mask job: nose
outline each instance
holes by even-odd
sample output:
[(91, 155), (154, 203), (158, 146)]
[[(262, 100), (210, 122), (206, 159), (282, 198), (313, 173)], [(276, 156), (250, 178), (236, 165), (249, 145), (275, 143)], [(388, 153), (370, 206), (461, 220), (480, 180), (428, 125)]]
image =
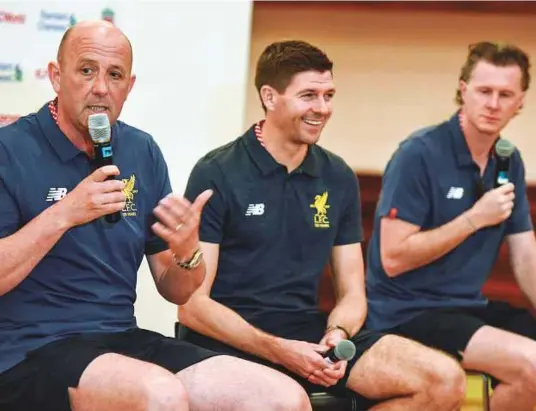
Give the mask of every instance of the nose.
[(499, 93), (497, 92), (493, 92), (489, 97), (487, 100), (487, 107), (493, 110), (495, 110), (499, 108)]
[(96, 77), (95, 75), (94, 81), (92, 86), (92, 90), (93, 94), (100, 97), (105, 96), (108, 92), (108, 85), (104, 74), (99, 73)]
[(328, 115), (330, 111), (329, 103), (323, 98), (319, 98), (314, 110), (315, 112), (324, 116)]

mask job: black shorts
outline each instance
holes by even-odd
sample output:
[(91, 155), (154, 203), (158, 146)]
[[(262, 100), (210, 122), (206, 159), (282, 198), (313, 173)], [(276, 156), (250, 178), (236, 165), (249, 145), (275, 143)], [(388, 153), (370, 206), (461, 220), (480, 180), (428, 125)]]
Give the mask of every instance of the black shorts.
[[(253, 355), (238, 350), (228, 345), (195, 332), (191, 330), (187, 330), (184, 334), (185, 340), (202, 347), (219, 352), (237, 357), (268, 366), (281, 372), (291, 377), (303, 386), (308, 393), (321, 392), (328, 392), (333, 395), (341, 397), (351, 397), (359, 409), (368, 409), (381, 401), (366, 398), (347, 389), (346, 385), (349, 374), (352, 368), (360, 357), (378, 341), (385, 334), (363, 330), (359, 331), (358, 334), (351, 338), (356, 347), (356, 353), (353, 359), (348, 362), (345, 376), (335, 385), (330, 387), (326, 387), (314, 384), (302, 377), (297, 375), (284, 367)], [(326, 323), (326, 317), (321, 314), (310, 316), (301, 316), (301, 318), (307, 320), (294, 322), (294, 327), (286, 329), (279, 333), (271, 333), (284, 338), (310, 342), (313, 343), (319, 343), (325, 333)]]
[(68, 387), (77, 387), (84, 370), (96, 358), (107, 353), (115, 353), (155, 364), (175, 373), (201, 361), (219, 354), (151, 331), (136, 328), (125, 332), (115, 333), (102, 333), (86, 334), (55, 341), (28, 353), (25, 360), (0, 375), (0, 411), (70, 411)]
[(443, 351), (452, 355), (460, 361), (465, 350), (470, 340), (477, 330), (486, 325), (508, 331), (536, 340), (536, 319), (530, 312), (524, 309), (514, 307), (505, 302), (490, 301), (487, 306), (476, 308), (454, 308), (430, 310), (391, 330), (390, 332), (418, 341), (426, 345)]

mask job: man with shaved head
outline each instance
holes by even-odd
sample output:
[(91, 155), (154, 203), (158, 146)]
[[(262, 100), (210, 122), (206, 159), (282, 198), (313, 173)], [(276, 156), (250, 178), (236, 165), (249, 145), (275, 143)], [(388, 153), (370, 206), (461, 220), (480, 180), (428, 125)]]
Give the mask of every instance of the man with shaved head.
[[(205, 265), (199, 245), (198, 228), (200, 213), (213, 192), (206, 190), (192, 202), (172, 193), (166, 163), (158, 146), (150, 135), (118, 120), (124, 103), (135, 82), (132, 72), (132, 48), (126, 36), (111, 24), (103, 21), (81, 23), (66, 32), (58, 52), (58, 61), (48, 64), (49, 77), (57, 97), (39, 110), (0, 130), (0, 410), (79, 411), (280, 410), (299, 411), (312, 409), (303, 388), (289, 378), (266, 367), (223, 355), (137, 327), (134, 309), (137, 272), (145, 255), (158, 291), (166, 300), (176, 304), (184, 304), (205, 279)], [(111, 125), (114, 165), (97, 167), (94, 161), (94, 147), (88, 131), (88, 117), (95, 113), (106, 113)], [(122, 218), (113, 225), (105, 222), (103, 216), (120, 212)]]

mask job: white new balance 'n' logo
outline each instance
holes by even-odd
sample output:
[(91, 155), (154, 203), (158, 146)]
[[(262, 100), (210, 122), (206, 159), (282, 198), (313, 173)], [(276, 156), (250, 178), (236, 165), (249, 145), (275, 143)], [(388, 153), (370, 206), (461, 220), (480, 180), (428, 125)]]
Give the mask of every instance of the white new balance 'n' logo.
[(66, 196), (67, 192), (67, 188), (55, 188), (51, 187), (49, 191), (46, 200), (47, 202), (60, 200)]
[(259, 215), (264, 215), (265, 205), (262, 203), (259, 204), (249, 204), (245, 214), (246, 216)]
[(460, 199), (462, 198), (464, 193), (464, 189), (461, 187), (451, 187), (448, 192), (446, 196), (447, 199)]

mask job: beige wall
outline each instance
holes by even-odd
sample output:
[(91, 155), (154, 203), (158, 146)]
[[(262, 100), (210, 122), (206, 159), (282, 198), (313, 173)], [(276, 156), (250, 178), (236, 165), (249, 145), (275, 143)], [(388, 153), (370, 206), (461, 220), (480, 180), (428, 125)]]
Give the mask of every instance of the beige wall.
[[(323, 134), (320, 144), (343, 156), (352, 167), (359, 170), (381, 171), (399, 141), (414, 129), (448, 118), (456, 108), (453, 99), (460, 67), (464, 61), (468, 44), (483, 40), (493, 40), (515, 42), (533, 56), (536, 66), (536, 15), (514, 15), (416, 12), (362, 10), (350, 5), (328, 7), (312, 4), (289, 5), (284, 3), (270, 4), (260, 2), (254, 4), (246, 114), (246, 127), (263, 116), (253, 84), (255, 62), (264, 47), (271, 42), (286, 39), (302, 39), (324, 48), (335, 63), (335, 78), (337, 89), (334, 114)], [(528, 179), (536, 180), (536, 83), (527, 95), (525, 111), (510, 124), (502, 135), (519, 146), (526, 163)]]

